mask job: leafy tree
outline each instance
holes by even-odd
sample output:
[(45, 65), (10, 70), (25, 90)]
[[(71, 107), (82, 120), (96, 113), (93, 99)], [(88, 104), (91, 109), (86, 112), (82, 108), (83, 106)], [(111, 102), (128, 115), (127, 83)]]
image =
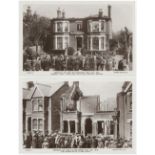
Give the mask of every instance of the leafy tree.
[(68, 47), (68, 55), (72, 55), (76, 52), (75, 51), (73, 47)]
[(114, 33), (113, 34), (113, 38), (114, 39), (110, 40), (110, 50), (118, 50), (116, 51), (120, 54), (126, 55), (127, 49), (131, 44), (132, 47), (132, 31), (131, 33), (127, 27), (123, 28), (125, 29), (118, 31), (120, 32)]
[(50, 29), (50, 19), (45, 17), (39, 16), (35, 11), (33, 14), (29, 5), (26, 11), (23, 15), (23, 35), (24, 39), (23, 44), (24, 48), (28, 46), (32, 46), (37, 45), (35, 46), (42, 45), (43, 45), (43, 43), (47, 35), (48, 33), (49, 35)]

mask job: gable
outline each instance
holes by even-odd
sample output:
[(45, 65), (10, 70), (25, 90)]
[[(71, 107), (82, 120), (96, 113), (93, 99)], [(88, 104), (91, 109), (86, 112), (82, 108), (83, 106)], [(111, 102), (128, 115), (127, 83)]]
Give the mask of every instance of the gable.
[(43, 96), (38, 88), (36, 87), (33, 93), (31, 98), (39, 97), (43, 97)]

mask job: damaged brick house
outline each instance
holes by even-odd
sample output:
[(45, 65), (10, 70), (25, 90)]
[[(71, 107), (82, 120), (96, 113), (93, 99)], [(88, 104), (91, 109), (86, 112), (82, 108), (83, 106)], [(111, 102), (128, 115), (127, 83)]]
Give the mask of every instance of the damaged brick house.
[(113, 118), (114, 114), (115, 116), (115, 111), (104, 111), (100, 109), (100, 97), (98, 96), (84, 96), (82, 92), (79, 87), (79, 82), (74, 82), (71, 88), (62, 95), (61, 100), (61, 114), (60, 118), (61, 120), (60, 131), (63, 133), (69, 133), (67, 134), (74, 133), (81, 133), (85, 135), (96, 135), (101, 133), (105, 136), (111, 136), (115, 138), (116, 138), (117, 133), (117, 129), (116, 124)]
[(75, 81), (70, 87), (67, 82), (59, 84), (52, 84), (51, 86), (43, 84), (36, 83), (31, 89), (23, 89), (23, 132), (26, 133), (30, 131), (39, 131), (44, 134), (49, 133), (52, 131), (58, 130), (62, 133), (70, 134), (75, 133), (81, 133), (85, 135), (94, 135), (101, 134), (105, 136), (110, 136), (116, 138), (117, 134), (117, 123), (114, 118), (115, 114), (114, 108), (113, 110), (105, 110), (101, 109), (100, 95), (85, 96), (82, 92), (80, 88), (79, 83)]

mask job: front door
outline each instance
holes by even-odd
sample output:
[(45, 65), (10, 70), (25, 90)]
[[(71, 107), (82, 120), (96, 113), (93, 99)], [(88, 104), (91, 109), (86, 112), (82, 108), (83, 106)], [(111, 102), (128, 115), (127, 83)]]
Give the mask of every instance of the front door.
[(92, 133), (92, 121), (89, 117), (87, 120), (86, 118), (85, 125), (85, 135), (93, 134)]

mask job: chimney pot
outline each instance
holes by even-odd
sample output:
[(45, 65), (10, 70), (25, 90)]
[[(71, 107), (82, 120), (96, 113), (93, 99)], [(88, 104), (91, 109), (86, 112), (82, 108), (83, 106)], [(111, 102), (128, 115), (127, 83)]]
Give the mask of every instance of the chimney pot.
[(99, 17), (103, 17), (103, 10), (101, 9), (99, 9)]
[(108, 17), (111, 18), (111, 5), (108, 5)]
[(79, 87), (79, 81), (74, 81), (73, 84), (74, 86)]
[(61, 12), (60, 8), (58, 8), (57, 13), (57, 18), (61, 18)]
[(63, 9), (62, 14), (62, 18), (65, 18), (65, 11)]

